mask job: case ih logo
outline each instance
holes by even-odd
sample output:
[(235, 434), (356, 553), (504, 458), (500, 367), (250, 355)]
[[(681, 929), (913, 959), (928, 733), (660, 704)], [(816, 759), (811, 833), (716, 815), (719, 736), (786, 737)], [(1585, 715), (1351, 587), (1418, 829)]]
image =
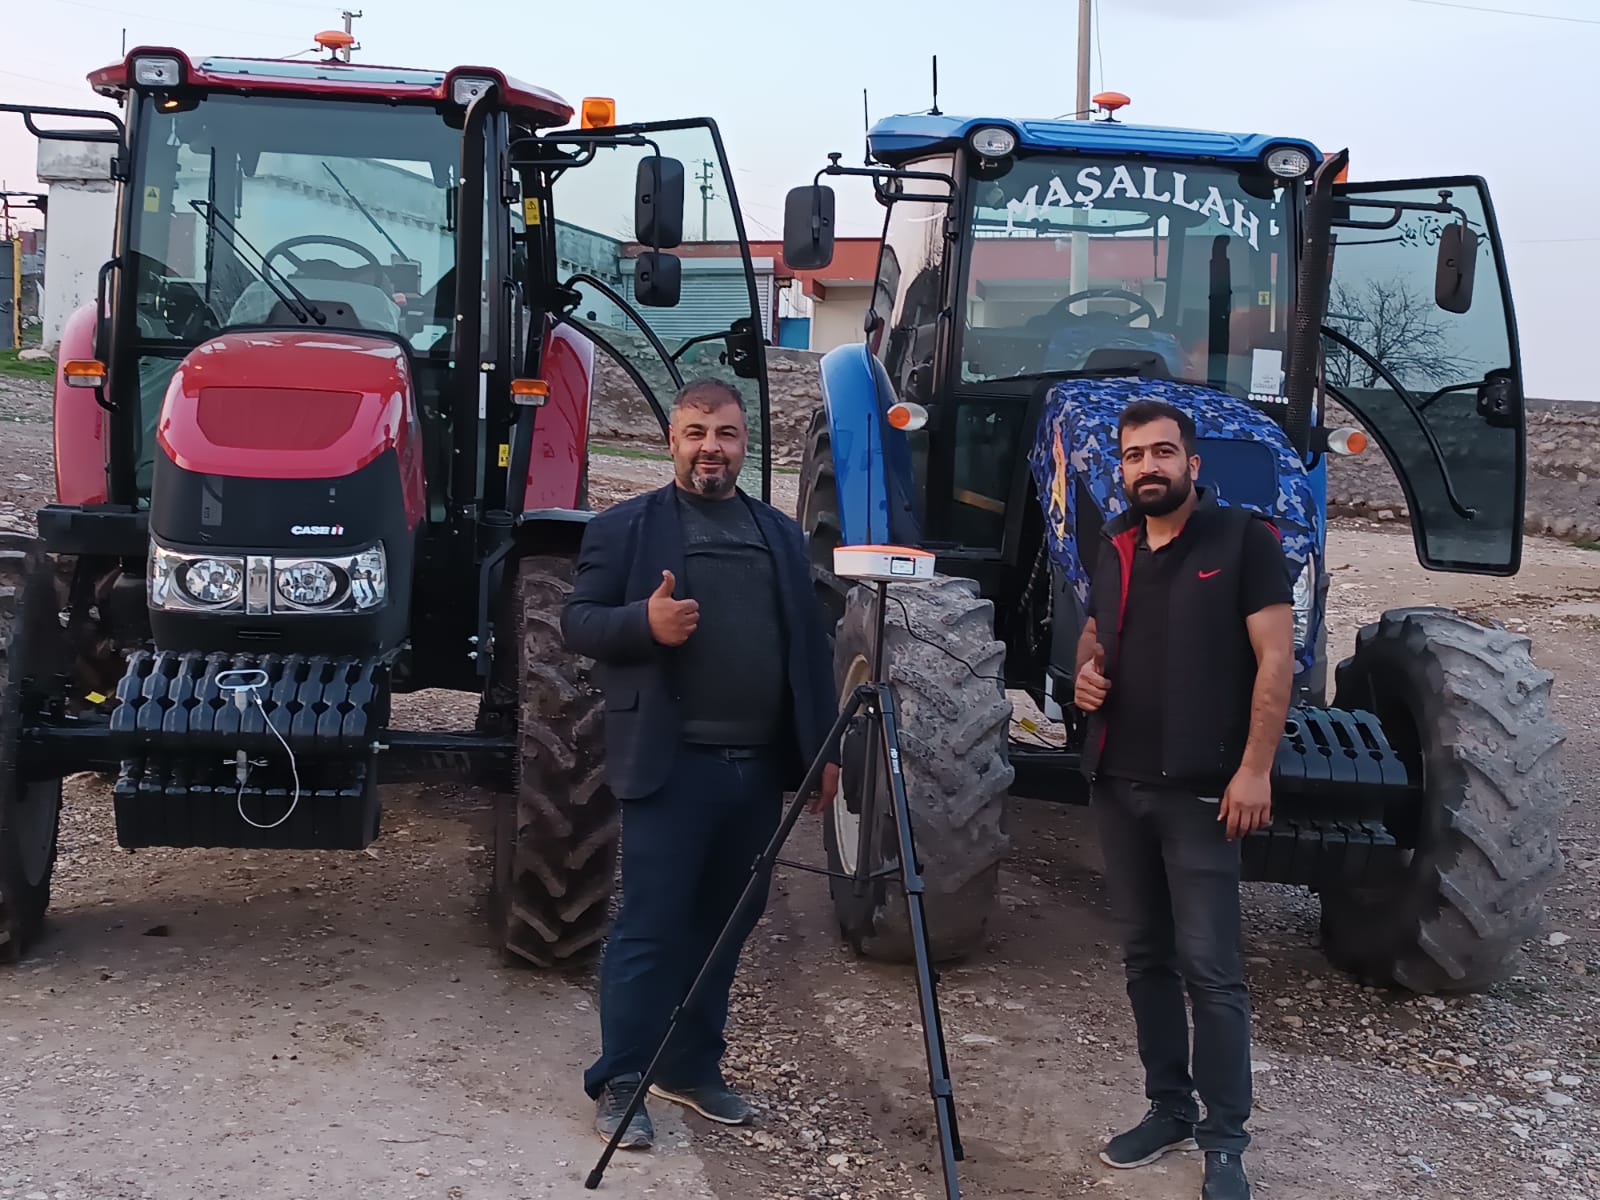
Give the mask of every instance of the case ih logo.
[(338, 536), (343, 534), (344, 526), (337, 525), (296, 525), (291, 527), (290, 534), (296, 536)]

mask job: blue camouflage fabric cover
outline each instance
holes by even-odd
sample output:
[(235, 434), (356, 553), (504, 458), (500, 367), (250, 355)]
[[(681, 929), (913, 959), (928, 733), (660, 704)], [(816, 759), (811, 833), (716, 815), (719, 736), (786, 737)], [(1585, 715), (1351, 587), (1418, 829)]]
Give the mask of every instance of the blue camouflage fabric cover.
[[(1198, 438), (1263, 443), (1276, 451), (1277, 499), (1270, 509), (1229, 496), (1227, 479), (1205, 478), (1220, 504), (1237, 504), (1267, 517), (1278, 527), (1293, 578), (1322, 542), (1324, 515), (1316, 502), (1302, 462), (1281, 427), (1264, 412), (1245, 401), (1200, 385), (1138, 378), (1064, 380), (1050, 388), (1028, 458), (1044, 515), (1049, 554), (1076, 592), (1079, 602), (1087, 607), (1090, 577), (1099, 547), (1080, 555), (1075, 540), (1079, 479), (1094, 498), (1106, 523), (1128, 508), (1119, 472), (1116, 429), (1121, 410), (1134, 400), (1158, 400), (1173, 405), (1194, 419)], [(1299, 651), (1303, 666), (1310, 666), (1321, 613), (1313, 613), (1308, 624), (1308, 646)]]

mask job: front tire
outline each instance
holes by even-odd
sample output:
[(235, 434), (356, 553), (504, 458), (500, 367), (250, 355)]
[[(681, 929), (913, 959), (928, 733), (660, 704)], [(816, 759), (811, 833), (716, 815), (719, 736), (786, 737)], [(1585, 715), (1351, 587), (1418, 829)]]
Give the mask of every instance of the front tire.
[(51, 693), (60, 664), (50, 652), (62, 646), (56, 573), (52, 562), (30, 537), (0, 534), (0, 962), (17, 962), (38, 938), (49, 905), (57, 850), (62, 791), (61, 779), (27, 781), (22, 778), (19, 756), (23, 717)]
[(1439, 607), (1393, 610), (1358, 633), (1356, 653), (1337, 669), (1335, 707), (1373, 711), (1392, 742), (1421, 766), (1424, 799), (1414, 827), (1395, 830), (1403, 844), (1414, 845), (1407, 866), (1381, 887), (1323, 891), (1322, 933), (1329, 960), (1369, 982), (1403, 987), (1419, 994), (1481, 991), (1508, 975), (1523, 942), (1538, 931), (1544, 892), (1561, 868), (1556, 828), (1562, 804), (1557, 775), (1557, 752), (1566, 735), (1549, 713), (1553, 676), (1532, 661), (1529, 637), (1477, 624)]
[(609, 927), (620, 836), (620, 808), (604, 778), (603, 697), (591, 681), (592, 662), (567, 650), (560, 629), (560, 612), (572, 590), (573, 561), (559, 556), (529, 556), (519, 561), (510, 610), (521, 617), (504, 634), (515, 643), (516, 765), (514, 790), (496, 795), (490, 911), (494, 930), (506, 960), (550, 969), (579, 961), (602, 942)]
[[(1005, 827), (1005, 801), (1015, 773), (1007, 758), (1012, 705), (999, 681), (1005, 646), (993, 635), (993, 606), (970, 580), (938, 577), (928, 583), (894, 585), (888, 592), (883, 671), (895, 699), (904, 777), (916, 851), (923, 867), (925, 912), (932, 959), (943, 962), (966, 957), (982, 945), (997, 899), (1000, 864), (1010, 849)], [(830, 879), (834, 911), (844, 938), (861, 954), (881, 961), (908, 962), (913, 952), (907, 900), (897, 878), (870, 882), (858, 899), (852, 879)], [(870, 675), (879, 603), (875, 589), (859, 586), (850, 591), (835, 642), (835, 674), (843, 704)], [(858, 766), (846, 761), (839, 793), (822, 828), (830, 872), (851, 874), (859, 856), (862, 797), (847, 795), (849, 780), (860, 780)], [(866, 854), (875, 871), (898, 862), (898, 840), (879, 746), (864, 747), (879, 759)]]

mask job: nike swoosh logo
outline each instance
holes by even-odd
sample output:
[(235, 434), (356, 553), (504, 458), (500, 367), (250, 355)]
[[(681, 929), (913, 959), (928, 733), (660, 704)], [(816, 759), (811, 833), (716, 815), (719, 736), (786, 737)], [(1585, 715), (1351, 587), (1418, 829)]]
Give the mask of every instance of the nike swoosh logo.
[(1203, 580), (1211, 578), (1220, 574), (1220, 569), (1208, 571), (1198, 571), (1198, 577)]

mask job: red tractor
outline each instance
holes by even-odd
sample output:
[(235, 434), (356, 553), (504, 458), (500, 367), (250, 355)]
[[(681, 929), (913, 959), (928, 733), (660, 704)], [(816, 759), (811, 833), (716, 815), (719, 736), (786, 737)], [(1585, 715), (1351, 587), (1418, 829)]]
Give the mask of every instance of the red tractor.
[[(380, 783), (464, 773), (497, 789), (490, 910), (506, 955), (547, 967), (575, 959), (605, 936), (615, 871), (619, 811), (601, 776), (601, 703), (586, 662), (565, 650), (557, 622), (587, 518), (590, 405), (608, 372), (667, 423), (663, 402), (688, 373), (720, 375), (743, 391), (753, 435), (744, 488), (770, 496), (765, 348), (755, 274), (717, 126), (706, 118), (619, 127), (609, 99), (568, 103), (493, 69), (413, 70), (346, 62), (191, 57), (170, 47), (141, 47), (89, 78), (122, 112), (9, 105), (39, 138), (111, 144), (119, 214), (95, 303), (70, 317), (60, 344), (54, 412), (57, 500), (38, 511), (36, 537), (0, 534), (0, 959), (17, 959), (40, 933), (54, 873), (63, 776), (89, 770), (110, 775), (120, 845), (360, 850), (379, 836)], [(475, 727), (443, 732), (392, 727), (393, 696), (443, 688), (480, 697)], [(681, 259), (686, 161), (707, 165), (700, 245)]]

